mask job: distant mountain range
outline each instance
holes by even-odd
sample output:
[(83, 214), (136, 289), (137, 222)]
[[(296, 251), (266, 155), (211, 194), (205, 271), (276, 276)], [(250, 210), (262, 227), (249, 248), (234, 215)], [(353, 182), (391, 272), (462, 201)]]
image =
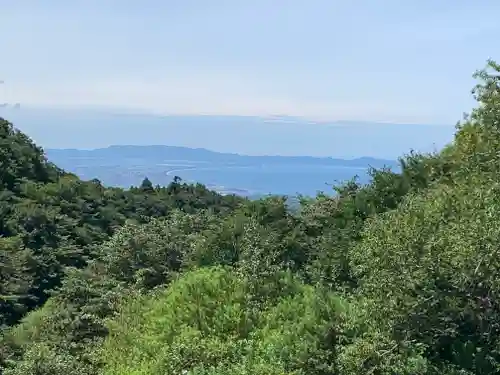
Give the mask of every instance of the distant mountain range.
[(394, 165), (395, 161), (370, 157), (363, 157), (351, 159), (344, 159), (328, 157), (296, 156), (280, 156), (270, 155), (254, 156), (217, 152), (202, 148), (195, 148), (159, 145), (142, 146), (134, 145), (115, 145), (108, 147), (89, 150), (75, 149), (47, 149), (46, 154), (57, 163), (75, 162), (83, 160), (87, 163), (123, 164), (136, 163), (140, 160), (143, 163), (161, 163), (167, 161), (185, 161), (201, 163), (215, 163), (225, 165), (237, 164), (241, 165), (272, 164), (289, 165), (306, 164), (331, 166), (364, 167), (370, 165), (377, 168), (386, 165)]
[(196, 116), (137, 114), (100, 110), (39, 109), (22, 106), (20, 109), (0, 108), (0, 115), (8, 119), (24, 132), (30, 135), (37, 143), (45, 148), (67, 148), (88, 149), (103, 148), (113, 145), (142, 145), (163, 144), (193, 148), (205, 148), (225, 153), (239, 153), (249, 155), (281, 155), (285, 156), (308, 155), (319, 157), (331, 156), (335, 158), (350, 159), (365, 156), (384, 159), (394, 159), (411, 150), (426, 152), (439, 149), (452, 140), (455, 129), (453, 125), (397, 124), (351, 121), (321, 122), (286, 116), (259, 117), (255, 116)]
[(395, 159), (410, 151), (428, 152), (440, 149), (452, 140), (455, 130), (453, 125), (396, 124), (351, 121), (321, 122), (286, 116), (253, 117), (249, 116), (166, 116), (117, 112), (109, 110), (23, 108), (0, 108), (0, 114), (46, 149), (50, 160), (85, 179), (99, 178), (104, 184), (127, 187), (140, 184), (145, 175), (156, 184), (165, 185), (176, 175), (187, 181), (200, 182), (223, 193), (232, 192), (245, 195), (257, 195), (270, 193), (291, 195), (298, 194), (313, 195), (318, 191), (331, 191), (331, 186), (357, 175), (363, 183), (368, 181), (367, 167), (379, 168), (385, 165), (398, 169)]
[(98, 178), (106, 185), (127, 187), (139, 184), (145, 176), (156, 184), (167, 185), (176, 175), (190, 182), (200, 182), (222, 193), (232, 193), (249, 196), (257, 196), (270, 193), (275, 194), (293, 195), (298, 194), (313, 195), (318, 191), (325, 190), (326, 184), (340, 182), (358, 175), (362, 181), (367, 181), (367, 167), (381, 168), (385, 166), (394, 169), (398, 169), (398, 163), (393, 160), (364, 157), (353, 159), (321, 158), (306, 156), (253, 156), (216, 152), (200, 148), (196, 149), (183, 147), (156, 145), (148, 146), (117, 145), (109, 147), (91, 150), (69, 149), (47, 149), (46, 153), (49, 159), (57, 165), (86, 179)]

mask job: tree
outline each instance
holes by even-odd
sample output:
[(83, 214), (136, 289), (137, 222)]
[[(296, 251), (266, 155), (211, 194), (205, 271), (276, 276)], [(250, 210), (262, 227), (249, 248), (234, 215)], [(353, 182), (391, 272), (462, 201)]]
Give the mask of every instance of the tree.
[[(247, 280), (228, 269), (216, 267), (209, 267), (185, 273), (167, 289), (161, 290), (149, 297), (132, 296), (125, 300), (120, 310), (118, 319), (110, 323), (110, 330), (115, 333), (107, 339), (103, 349), (103, 356), (106, 364), (103, 373), (107, 375), (115, 375), (139, 372), (144, 375), (165, 373), (178, 374), (185, 372), (196, 374), (258, 374), (262, 375), (279, 374), (301, 374), (320, 375), (335, 372), (336, 319), (345, 308), (341, 301), (331, 294), (321, 292), (305, 285), (290, 275), (282, 274), (280, 283), (275, 285), (276, 290), (269, 294), (279, 296), (266, 301), (255, 309), (247, 294)], [(287, 295), (284, 291), (294, 291)], [(287, 284), (285, 290), (280, 287)]]
[(154, 187), (151, 181), (146, 177), (145, 177), (141, 183), (140, 188), (142, 191), (146, 192), (150, 192), (154, 191)]
[(33, 254), (27, 249), (25, 249), (20, 238), (14, 237), (9, 238), (0, 238), (0, 327), (12, 325), (15, 322), (25, 313), (27, 309), (26, 305), (32, 296), (29, 293), (32, 286), (33, 276), (30, 271), (33, 261)]

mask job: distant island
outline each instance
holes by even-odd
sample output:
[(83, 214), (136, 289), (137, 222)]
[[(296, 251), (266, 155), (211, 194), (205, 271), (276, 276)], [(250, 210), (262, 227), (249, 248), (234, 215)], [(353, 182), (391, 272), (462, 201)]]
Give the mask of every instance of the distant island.
[(455, 132), (454, 123), (444, 124), (388, 123), (360, 121), (314, 121), (310, 119), (285, 116), (278, 117), (214, 115), (158, 115), (147, 113), (133, 113), (122, 110), (94, 109), (34, 108), (23, 104), (22, 108), (16, 110), (11, 107), (0, 108), (0, 116), (7, 118), (45, 149), (73, 148), (80, 149), (104, 148), (113, 145), (138, 145), (147, 146), (156, 144), (197, 148), (201, 147), (222, 152), (250, 155), (307, 155), (317, 157), (331, 156), (336, 158), (349, 159), (364, 156), (393, 160), (410, 150), (427, 153), (438, 150), (451, 141)]
[(367, 171), (369, 167), (378, 168), (388, 167), (394, 170), (399, 167), (397, 161), (367, 157), (353, 159), (344, 159), (325, 157), (297, 156), (276, 156), (272, 155), (252, 156), (212, 151), (207, 149), (159, 145), (142, 146), (130, 145), (115, 145), (109, 147), (90, 150), (72, 149), (47, 149), (46, 153), (49, 160), (84, 179), (98, 178), (104, 185), (123, 187), (138, 185), (144, 177), (148, 177), (154, 184), (167, 185), (176, 176), (188, 182), (199, 182), (223, 194), (234, 194), (246, 196), (259, 196), (270, 194), (297, 195), (315, 195), (317, 191), (332, 190), (326, 184), (334, 184), (358, 176), (360, 180), (368, 182)]

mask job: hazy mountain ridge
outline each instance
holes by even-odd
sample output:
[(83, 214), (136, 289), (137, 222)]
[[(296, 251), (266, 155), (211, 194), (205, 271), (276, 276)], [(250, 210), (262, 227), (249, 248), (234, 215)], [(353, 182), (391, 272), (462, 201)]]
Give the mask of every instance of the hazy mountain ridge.
[(49, 158), (92, 158), (113, 159), (117, 158), (132, 159), (139, 158), (150, 161), (159, 161), (181, 160), (201, 162), (244, 163), (252, 163), (294, 164), (299, 163), (359, 167), (365, 167), (368, 165), (375, 167), (381, 167), (385, 165), (395, 165), (394, 160), (380, 159), (366, 156), (352, 159), (345, 159), (328, 157), (296, 156), (265, 155), (257, 156), (213, 151), (205, 148), (193, 148), (177, 146), (155, 145), (144, 146), (138, 145), (113, 145), (108, 147), (88, 150), (76, 149), (47, 149), (46, 152)]
[[(84, 179), (99, 178), (105, 185), (125, 187), (139, 184), (144, 177), (151, 179), (154, 184), (165, 185), (171, 182), (174, 177), (178, 176), (190, 182), (199, 182), (223, 194), (230, 193), (248, 196), (259, 196), (271, 193), (291, 195), (299, 194), (312, 195), (319, 191), (332, 189), (325, 184), (341, 182), (358, 175), (363, 183), (368, 181), (367, 171), (370, 166), (376, 168), (389, 167), (394, 170), (399, 167), (397, 161), (365, 157), (350, 159), (324, 158), (305, 156), (252, 156), (212, 151), (207, 149), (159, 145), (144, 146), (126, 145), (115, 145), (110, 147), (91, 150), (69, 149), (46, 149), (49, 160)], [(290, 190), (290, 186), (298, 186), (296, 190)]]
[(193, 148), (201, 147), (226, 153), (239, 153), (249, 155), (281, 155), (285, 156), (308, 155), (316, 157), (354, 158), (364, 156), (387, 159), (394, 159), (412, 149), (422, 152), (427, 152), (439, 149), (452, 140), (455, 130), (454, 125), (399, 124), (361, 121), (316, 121), (292, 117), (185, 115), (162, 115), (129, 113), (110, 110), (68, 109), (40, 109), (23, 107), (17, 110), (2, 107), (0, 114), (10, 119), (44, 148), (68, 148), (87, 149), (104, 148), (114, 144), (125, 145), (129, 144), (142, 145), (163, 144)]

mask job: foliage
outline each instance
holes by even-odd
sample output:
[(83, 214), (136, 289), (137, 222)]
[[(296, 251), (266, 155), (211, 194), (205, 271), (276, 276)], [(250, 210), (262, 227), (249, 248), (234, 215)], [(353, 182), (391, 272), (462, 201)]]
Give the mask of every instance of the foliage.
[(333, 359), (328, 351), (323, 349), (335, 329), (331, 324), (340, 305), (333, 296), (320, 294), (313, 288), (304, 286), (283, 274), (284, 280), (294, 291), (293, 296), (285, 295), (280, 298), (272, 298), (262, 303), (258, 309), (253, 308), (248, 295), (248, 279), (242, 278), (229, 270), (218, 268), (206, 268), (196, 271), (188, 272), (166, 289), (146, 298), (133, 299), (124, 304), (119, 316), (110, 326), (111, 333), (104, 346), (104, 357), (107, 364), (104, 375), (176, 373), (209, 374), (277, 373), (298, 374), (319, 374), (333, 364)]
[(32, 275), (27, 271), (30, 265), (33, 260), (30, 252), (24, 248), (20, 239), (16, 237), (0, 238), (0, 327), (13, 324), (11, 317), (23, 314), (26, 310), (26, 302), (29, 297), (28, 293), (32, 280)]
[(4, 119), (0, 121), (0, 367), (5, 375), (32, 375), (216, 374), (463, 375), (500, 373), (500, 267), (498, 250), (500, 213), (500, 66), (492, 62), (475, 76), (480, 80), (474, 92), (479, 105), (457, 125), (455, 140), (440, 152), (429, 154), (408, 153), (400, 159), (401, 174), (385, 169), (370, 171), (371, 183), (362, 185), (355, 179), (335, 188), (335, 196), (300, 197), (291, 211), (285, 197), (267, 197), (252, 201), (232, 196), (224, 197), (201, 186), (182, 183), (177, 177), (168, 187), (158, 187), (146, 178), (140, 186), (126, 190), (103, 187), (98, 180), (83, 181), (47, 162), (41, 149)]
[(0, 192), (0, 236), (8, 237), (17, 236), (23, 241), (21, 246), (30, 251), (31, 261), (25, 264), (19, 274), (29, 274), (32, 279), (24, 308), (0, 312), (8, 324), (18, 321), (24, 312), (43, 304), (48, 296), (48, 291), (60, 285), (66, 267), (83, 268), (89, 259), (93, 259), (92, 247), (107, 239), (128, 220), (143, 222), (149, 217), (167, 217), (172, 212), (179, 209), (192, 213), (202, 209), (209, 209), (217, 213), (235, 208), (241, 200), (234, 197), (223, 197), (199, 185), (193, 186), (176, 182), (164, 188), (149, 188), (145, 190), (144, 186), (127, 190), (104, 188), (98, 180), (83, 181), (58, 169), (45, 159), (41, 148), (35, 146), (27, 136), (12, 127), (11, 123), (0, 119), (0, 184), (3, 188)]

